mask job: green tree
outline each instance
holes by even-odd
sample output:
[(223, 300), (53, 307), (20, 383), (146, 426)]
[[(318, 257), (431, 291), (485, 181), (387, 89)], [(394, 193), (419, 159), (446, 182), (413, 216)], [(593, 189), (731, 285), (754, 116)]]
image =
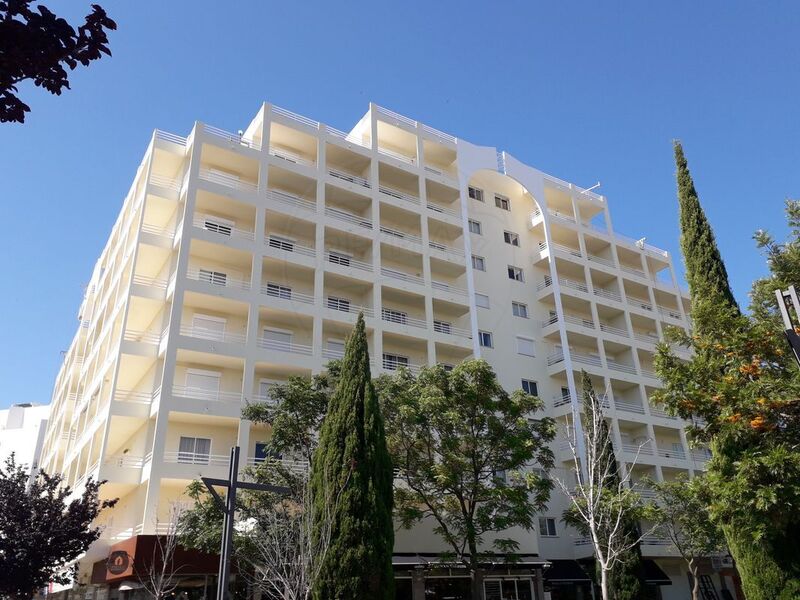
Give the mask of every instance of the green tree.
[[(787, 599), (800, 597), (800, 553), (795, 542), (800, 534), (800, 516), (791, 507), (800, 506), (800, 379), (796, 365), (790, 360), (783, 337), (777, 334), (776, 323), (766, 308), (765, 291), (771, 286), (785, 283), (784, 277), (800, 269), (796, 260), (797, 229), (793, 226), (793, 238), (788, 245), (793, 251), (781, 254), (780, 260), (768, 260), (771, 276), (755, 284), (759, 309), (751, 316), (743, 315), (730, 300), (729, 285), (719, 279), (725, 272), (711, 233), (693, 237), (695, 244), (711, 244), (713, 248), (683, 250), (695, 256), (712, 256), (714, 261), (685, 260), (692, 296), (693, 335), (674, 329), (667, 332), (666, 343), (659, 345), (654, 365), (665, 386), (655, 394), (655, 399), (665, 404), (669, 411), (698, 424), (688, 430), (694, 443), (710, 444), (712, 455), (707, 476), (712, 494), (709, 514), (720, 524), (739, 571), (748, 600)], [(678, 360), (667, 343), (680, 344), (692, 350), (691, 360)], [(678, 163), (680, 189), (686, 159)], [(771, 239), (762, 234), (756, 234), (761, 242)], [(793, 221), (794, 209), (788, 215)]]
[(686, 563), (693, 579), (692, 600), (701, 600), (699, 585), (699, 560), (724, 550), (724, 538), (721, 530), (711, 517), (709, 510), (711, 502), (711, 491), (705, 477), (696, 477), (690, 480), (681, 476), (672, 481), (654, 482), (653, 487), (656, 494), (656, 501), (650, 508), (648, 518), (658, 524), (657, 531), (670, 540)]
[(571, 505), (564, 513), (563, 520), (588, 537), (596, 537), (602, 556), (596, 556), (596, 578), (607, 590), (609, 600), (635, 600), (643, 597), (645, 583), (640, 544), (641, 533), (638, 523), (641, 512), (640, 498), (630, 488), (629, 481), (623, 481), (615, 456), (612, 437), (602, 411), (602, 404), (594, 391), (589, 374), (582, 370), (581, 382), (583, 411), (584, 443), (586, 447), (586, 459), (579, 461), (586, 473), (579, 476), (592, 479), (579, 485), (585, 492), (571, 496)]
[(31, 482), (29, 474), (23, 466), (17, 465), (12, 454), (0, 468), (0, 572), (0, 598), (27, 600), (50, 582), (67, 583), (71, 580), (66, 571), (72, 562), (84, 554), (92, 543), (99, 538), (102, 528), (92, 525), (103, 509), (115, 506), (117, 500), (101, 500), (99, 496), (101, 483), (88, 479), (80, 496), (70, 500), (73, 490), (63, 484), (62, 475), (49, 475), (41, 470)]
[(116, 30), (116, 25), (99, 5), (93, 4), (91, 12), (77, 31), (64, 20), (41, 4), (31, 8), (32, 0), (0, 0), (0, 122), (25, 122), (25, 113), (30, 112), (30, 107), (17, 97), (17, 84), (29, 80), (53, 94), (60, 95), (64, 87), (69, 89), (67, 68), (73, 70), (80, 64), (87, 66), (93, 61), (101, 58), (103, 54), (111, 55), (108, 45), (107, 30)]
[[(549, 418), (532, 418), (542, 407), (541, 400), (520, 390), (509, 394), (502, 388), (489, 364), (482, 360), (467, 360), (449, 372), (440, 366), (423, 369), (417, 378), (404, 369), (392, 376), (383, 375), (377, 382), (387, 423), (387, 442), (401, 481), (395, 488), (396, 512), (403, 526), (408, 528), (422, 521), (432, 522), (434, 531), (451, 550), (445, 557), (464, 566), (473, 579), (473, 598), (482, 598), (481, 564), (494, 552), (506, 555), (512, 561), (520, 543), (507, 531), (516, 526), (530, 531), (537, 513), (545, 507), (552, 487), (551, 480), (529, 468), (535, 464), (547, 471), (553, 466), (553, 456), (547, 444), (554, 438), (554, 421)], [(484, 538), (489, 533), (498, 534), (490, 549), (484, 547)]]
[[(371, 379), (364, 315), (360, 314), (354, 330), (348, 338), (337, 387), (330, 400), (312, 465), (312, 492), (316, 515), (331, 514), (330, 545), (314, 591), (314, 598), (330, 600), (394, 598), (394, 582), (392, 566), (394, 535), (392, 520), (392, 466), (386, 444), (383, 420), (377, 395)], [(332, 507), (318, 506), (326, 501), (326, 490), (336, 490), (337, 503)]]

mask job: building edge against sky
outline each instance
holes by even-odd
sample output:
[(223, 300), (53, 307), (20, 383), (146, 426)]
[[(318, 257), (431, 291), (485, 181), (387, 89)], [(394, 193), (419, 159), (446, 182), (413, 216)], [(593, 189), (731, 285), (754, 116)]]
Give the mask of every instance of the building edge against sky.
[[(566, 428), (580, 410), (577, 376), (584, 368), (603, 392), (619, 460), (625, 469), (639, 453), (632, 478), (670, 479), (702, 470), (708, 452), (689, 448), (682, 424), (649, 402), (659, 383), (652, 369), (655, 345), (667, 325), (688, 327), (689, 297), (680, 289), (668, 252), (614, 232), (605, 197), (541, 172), (496, 149), (473, 145), (374, 104), (350, 132), (343, 132), (266, 103), (246, 129), (236, 135), (198, 122), (187, 138), (156, 130), (90, 281), (78, 315), (79, 326), (56, 380), (42, 460), (44, 470), (62, 472), (78, 494), (88, 476), (107, 480), (102, 494), (121, 499), (103, 518), (106, 530), (81, 563), (82, 580), (98, 598), (116, 597), (132, 573), (108, 571), (105, 561), (110, 551), (122, 546), (136, 560), (137, 540), (164, 529), (171, 502), (183, 501), (186, 484), (202, 475), (218, 477), (226, 474), (229, 447), (240, 444), (247, 466), (264, 459), (269, 431), (239, 419), (242, 403), (269, 399), (270, 387), (292, 375), (309, 375), (323, 370), (328, 359), (341, 357), (344, 339), (361, 310), (366, 318), (374, 373), (435, 364), (453, 365), (474, 355), (488, 360), (506, 389), (524, 388), (544, 398), (547, 412)], [(489, 570), (486, 597), (542, 597), (541, 564), (550, 560), (565, 576), (548, 581), (553, 598), (590, 597), (571, 562), (591, 555), (588, 544), (559, 521), (565, 502), (555, 494), (536, 531), (514, 533), (521, 542), (522, 563)], [(395, 561), (400, 599), (450, 593), (460, 584), (429, 563), (444, 548), (427, 527), (398, 533)], [(686, 570), (667, 541), (650, 536), (643, 545), (657, 593), (667, 600), (688, 595)], [(562, 435), (554, 444), (558, 468), (565, 469), (569, 455)], [(733, 589), (730, 579), (714, 572), (709, 562), (709, 583)], [(198, 566), (193, 582), (209, 580)], [(306, 466), (285, 456), (297, 469)]]

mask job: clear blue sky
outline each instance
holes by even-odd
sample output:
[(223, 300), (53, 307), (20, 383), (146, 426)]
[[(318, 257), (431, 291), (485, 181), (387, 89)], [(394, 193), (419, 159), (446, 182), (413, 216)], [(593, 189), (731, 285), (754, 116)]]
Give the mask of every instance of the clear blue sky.
[[(197, 119), (233, 131), (244, 127), (265, 100), (346, 130), (373, 101), (475, 143), (496, 146), (547, 172), (588, 187), (600, 179), (617, 230), (677, 253), (678, 230), (671, 139), (682, 139), (704, 205), (716, 231), (739, 300), (745, 303), (750, 281), (765, 270), (750, 236), (760, 226), (784, 235), (782, 200), (800, 196), (800, 54), (797, 49), (800, 5), (793, 2), (471, 2), (465, 1), (387, 2), (141, 2), (98, 0), (120, 25), (111, 38), (112, 56), (72, 74), (72, 89), (58, 98), (26, 85), (21, 91), (33, 110), (24, 126), (0, 124), (0, 195), (7, 226), (0, 240), (0, 255), (5, 256), (0, 310), (6, 315), (0, 362), (0, 407), (19, 401), (48, 402), (60, 359), (75, 330), (82, 288), (103, 245), (154, 127), (185, 134)], [(73, 20), (88, 9), (89, 0), (46, 3)]]

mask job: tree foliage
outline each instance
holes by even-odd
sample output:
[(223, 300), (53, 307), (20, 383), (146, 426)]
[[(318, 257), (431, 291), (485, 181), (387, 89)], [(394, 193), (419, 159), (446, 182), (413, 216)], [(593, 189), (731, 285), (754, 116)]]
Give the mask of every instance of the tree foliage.
[[(392, 561), (394, 531), (392, 521), (392, 499), (393, 476), (391, 460), (387, 449), (381, 408), (371, 377), (365, 323), (361, 313), (354, 329), (347, 341), (338, 382), (322, 426), (312, 464), (312, 494), (317, 517), (331, 513), (330, 545), (314, 591), (314, 598), (329, 600), (341, 600), (349, 598), (394, 598), (394, 584)], [(335, 507), (323, 506), (328, 502), (324, 490), (335, 490), (338, 501)], [(315, 535), (319, 537), (321, 522), (315, 522)]]
[(70, 573), (65, 572), (71, 563), (82, 555), (100, 535), (101, 528), (92, 525), (100, 512), (115, 505), (117, 500), (101, 500), (99, 496), (101, 483), (88, 479), (80, 496), (70, 500), (73, 491), (67, 486), (62, 486), (62, 475), (49, 475), (42, 471), (29, 483), (29, 474), (21, 465), (17, 465), (12, 454), (0, 468), (0, 572), (0, 597), (26, 600), (50, 582), (65, 583), (70, 582)]
[(107, 30), (116, 30), (116, 24), (99, 5), (92, 4), (92, 12), (85, 17), (85, 22), (76, 29), (41, 3), (32, 8), (32, 0), (0, 0), (0, 122), (24, 122), (25, 114), (31, 110), (17, 95), (19, 83), (29, 80), (53, 94), (60, 95), (63, 89), (70, 88), (67, 69), (73, 70), (80, 64), (86, 66), (105, 55), (111, 55), (108, 45)]
[(693, 577), (692, 600), (700, 600), (699, 577), (699, 560), (724, 550), (724, 539), (721, 529), (711, 517), (709, 510), (712, 492), (705, 477), (696, 477), (690, 480), (681, 476), (672, 481), (654, 482), (653, 487), (656, 494), (656, 502), (650, 506), (648, 518), (657, 523), (657, 532), (669, 539), (686, 563)]
[(589, 538), (595, 552), (596, 575), (604, 600), (634, 600), (642, 597), (645, 583), (640, 544), (642, 536), (638, 523), (644, 512), (640, 496), (633, 488), (629, 471), (627, 475), (621, 474), (614, 451), (612, 437), (602, 409), (602, 403), (594, 391), (589, 375), (582, 370), (583, 434), (584, 457), (580, 455), (578, 439), (569, 439), (573, 455), (577, 483), (574, 487), (561, 480), (558, 485), (570, 501), (570, 506), (564, 511), (563, 520)]
[[(543, 406), (540, 399), (518, 390), (510, 395), (502, 388), (489, 364), (482, 360), (467, 360), (449, 372), (440, 366), (424, 369), (416, 378), (403, 368), (393, 376), (383, 375), (377, 382), (386, 417), (389, 448), (401, 482), (395, 488), (396, 512), (403, 526), (409, 527), (423, 520), (433, 521), (435, 532), (451, 550), (451, 558), (464, 566), (473, 574), (491, 551), (514, 555), (520, 542), (505, 532), (512, 527), (532, 528), (536, 514), (545, 507), (552, 487), (551, 480), (529, 469), (534, 463), (547, 471), (553, 466), (553, 456), (547, 444), (554, 438), (554, 421), (549, 418), (532, 418)], [(484, 547), (484, 537), (491, 532), (500, 534), (490, 549)]]
[[(800, 551), (795, 550), (800, 527), (797, 509), (800, 503), (800, 377), (766, 298), (770, 286), (774, 290), (799, 271), (797, 228), (793, 224), (793, 237), (784, 247), (778, 247), (766, 233), (757, 233), (757, 240), (768, 253), (769, 276), (755, 283), (753, 297), (755, 304), (753, 314), (744, 316), (728, 298), (729, 286), (715, 279), (725, 268), (712, 268), (706, 263), (687, 260), (687, 278), (696, 289), (708, 291), (700, 296), (692, 289), (692, 335), (674, 329), (667, 332), (666, 341), (658, 349), (654, 365), (665, 386), (654, 395), (672, 413), (695, 422), (688, 432), (694, 443), (708, 443), (713, 451), (707, 475), (712, 494), (709, 513), (722, 527), (730, 550), (736, 561), (748, 599), (800, 598)], [(691, 350), (691, 360), (678, 359), (667, 343), (679, 344)], [(689, 250), (696, 255), (719, 256), (717, 249)], [(697, 237), (694, 244), (713, 243), (713, 234)], [(796, 222), (797, 206), (789, 205), (790, 224)]]

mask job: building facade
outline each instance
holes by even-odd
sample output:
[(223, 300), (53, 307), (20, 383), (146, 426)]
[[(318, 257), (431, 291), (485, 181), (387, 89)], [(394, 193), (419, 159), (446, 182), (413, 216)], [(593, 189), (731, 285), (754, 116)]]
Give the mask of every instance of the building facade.
[(24, 465), (30, 472), (32, 476), (36, 473), (39, 467), (50, 409), (49, 405), (39, 405), (28, 403), (13, 404), (7, 409), (0, 410), (0, 464), (4, 464), (7, 459), (13, 454), (16, 465)]
[[(43, 468), (62, 472), (77, 492), (88, 476), (108, 480), (102, 494), (121, 499), (104, 517), (105, 532), (82, 563), (83, 579), (98, 597), (119, 595), (122, 577), (102, 572), (110, 548), (164, 528), (171, 504), (183, 500), (186, 484), (202, 475), (225, 478), (230, 447), (238, 443), (250, 466), (262, 457), (270, 431), (239, 419), (243, 403), (270, 399), (270, 387), (294, 375), (311, 376), (342, 355), (344, 340), (360, 311), (366, 316), (374, 373), (439, 364), (454, 365), (471, 356), (489, 360), (507, 390), (521, 387), (545, 399), (546, 412), (566, 428), (580, 409), (576, 381), (584, 368), (604, 395), (615, 444), (624, 465), (641, 446), (633, 477), (663, 480), (701, 470), (708, 455), (688, 447), (682, 424), (648, 401), (659, 384), (652, 369), (655, 345), (667, 325), (687, 327), (688, 295), (679, 288), (669, 253), (615, 232), (605, 197), (539, 171), (494, 148), (473, 145), (376, 105), (347, 133), (265, 103), (245, 131), (232, 134), (198, 122), (186, 138), (156, 130), (91, 279), (78, 315), (79, 327), (55, 383), (52, 416), (44, 443)], [(591, 592), (570, 565), (590, 554), (587, 544), (559, 522), (564, 505), (556, 493), (536, 532), (517, 532), (529, 564), (488, 574), (487, 598), (588, 598)], [(401, 534), (396, 545), (399, 598), (459, 597), (459, 576), (424, 568), (442, 547), (431, 533)], [(664, 540), (649, 538), (642, 549), (655, 566), (654, 597), (686, 598), (689, 590), (685, 569)], [(562, 435), (554, 447), (559, 468), (566, 468), (570, 458)], [(539, 577), (547, 561), (561, 577)]]

